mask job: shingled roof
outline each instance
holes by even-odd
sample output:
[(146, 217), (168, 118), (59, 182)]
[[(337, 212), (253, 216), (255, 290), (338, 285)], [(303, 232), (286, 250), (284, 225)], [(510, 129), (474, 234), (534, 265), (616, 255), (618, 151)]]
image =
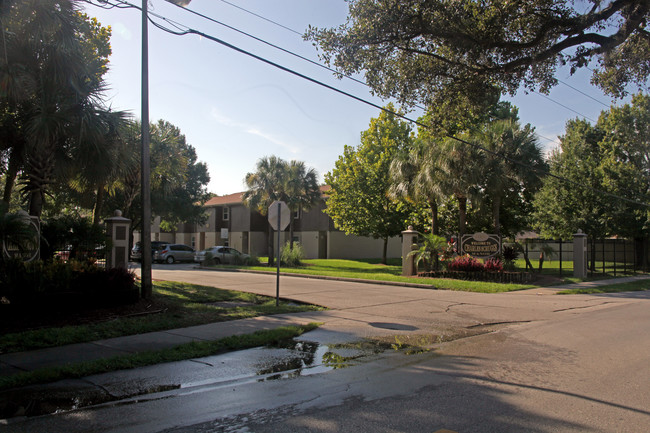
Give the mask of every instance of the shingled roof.
[[(231, 194), (222, 196), (216, 196), (207, 201), (207, 202), (203, 205), (207, 207), (212, 206), (234, 204), (238, 204), (242, 203), (243, 192), (239, 192)], [(326, 196), (327, 191), (331, 190), (331, 185), (323, 185), (319, 187), (322, 195)]]

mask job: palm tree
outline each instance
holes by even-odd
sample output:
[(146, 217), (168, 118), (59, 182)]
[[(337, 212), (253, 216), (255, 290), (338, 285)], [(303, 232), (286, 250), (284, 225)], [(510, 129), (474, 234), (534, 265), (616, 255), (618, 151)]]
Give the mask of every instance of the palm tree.
[[(246, 174), (244, 181), (248, 189), (244, 193), (242, 197), (244, 202), (248, 207), (257, 211), (263, 215), (267, 214), (268, 207), (276, 200), (281, 200), (286, 201), (285, 187), (287, 183), (288, 164), (285, 161), (275, 156), (268, 156), (258, 160), (255, 172)], [(267, 225), (267, 240), (269, 259), (269, 266), (273, 266), (274, 257), (273, 252), (272, 235), (272, 230)]]
[(10, 172), (5, 187), (5, 199), (10, 193), (18, 166), (22, 168), (22, 178), (23, 192), (29, 200), (29, 214), (40, 216), (48, 187), (53, 183), (61, 162), (66, 160), (66, 155), (77, 143), (83, 124), (81, 108), (88, 104), (97, 104), (103, 88), (101, 79), (103, 60), (91, 61), (91, 35), (86, 35), (85, 42), (83, 32), (94, 30), (84, 26), (86, 18), (79, 13), (75, 2), (71, 0), (48, 1), (41, 0), (4, 1), (0, 13), (2, 28), (0, 51), (0, 80), (7, 84), (0, 96), (0, 102), (5, 109), (16, 113), (21, 122), (19, 132), (21, 137), (11, 149)]
[(478, 183), (480, 176), (480, 171), (481, 155), (479, 155), (475, 147), (461, 141), (450, 138), (443, 141), (440, 145), (438, 163), (442, 171), (440, 178), (441, 182), (440, 185), (441, 191), (448, 195), (454, 195), (458, 201), (459, 211), (459, 234), (461, 238), (465, 234), (467, 215), (467, 199), (474, 196), (478, 193)]
[(440, 147), (436, 144), (432, 144), (420, 139), (415, 142), (413, 147), (404, 152), (399, 153), (392, 162), (390, 168), (392, 183), (388, 193), (393, 197), (405, 197), (414, 202), (426, 201), (431, 211), (431, 230), (434, 235), (439, 235), (438, 212), (438, 202), (444, 198), (442, 187), (444, 180), (444, 173), (440, 165)]
[(93, 222), (96, 226), (101, 221), (104, 201), (108, 188), (128, 169), (131, 153), (127, 147), (129, 143), (125, 140), (126, 126), (126, 114), (122, 112), (114, 112), (97, 108), (89, 105), (86, 112), (82, 119), (81, 133), (77, 144), (71, 153), (72, 158), (67, 165), (69, 171), (66, 175), (66, 179), (71, 179), (71, 186), (79, 192), (93, 191), (95, 198), (93, 209)]
[(439, 255), (447, 245), (447, 242), (445, 238), (431, 233), (427, 234), (421, 234), (423, 242), (422, 243), (418, 250), (411, 251), (407, 256), (414, 256), (415, 266), (419, 269), (420, 262), (424, 263), (424, 268), (429, 271), (434, 270), (438, 270), (439, 266)]
[(317, 173), (313, 168), (307, 169), (304, 162), (300, 161), (292, 160), (287, 167), (285, 191), (286, 203), (292, 214), (290, 221), (290, 250), (293, 250), (294, 215), (299, 210), (307, 211), (320, 200), (321, 196), (320, 190), (317, 179)]
[(488, 152), (481, 151), (482, 171), (484, 175), (481, 188), (492, 201), (492, 220), (495, 233), (501, 234), (500, 211), (503, 201), (509, 193), (516, 194), (523, 190), (534, 191), (541, 182), (539, 171), (530, 168), (535, 167), (544, 169), (545, 165), (538, 141), (530, 125), (521, 128), (518, 122), (512, 119), (492, 121), (487, 124), (476, 134), (476, 138)]

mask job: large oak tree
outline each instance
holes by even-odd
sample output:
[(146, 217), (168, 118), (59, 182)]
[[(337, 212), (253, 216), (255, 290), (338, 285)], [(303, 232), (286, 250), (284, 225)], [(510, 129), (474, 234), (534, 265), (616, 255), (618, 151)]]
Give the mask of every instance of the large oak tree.
[(644, 85), (650, 72), (650, 35), (648, 31), (650, 0), (587, 0), (580, 2), (565, 0), (350, 0), (348, 21), (336, 29), (310, 28), (305, 36), (322, 48), (322, 57), (347, 75), (364, 71), (367, 82), (376, 93), (384, 97), (394, 97), (407, 104), (419, 103), (440, 108), (437, 120), (452, 124), (469, 114), (481, 115), (504, 93), (514, 94), (521, 86), (546, 92), (557, 83), (555, 74), (558, 67), (568, 65), (572, 71), (588, 65), (594, 70), (593, 81), (609, 94), (623, 97), (627, 83)]

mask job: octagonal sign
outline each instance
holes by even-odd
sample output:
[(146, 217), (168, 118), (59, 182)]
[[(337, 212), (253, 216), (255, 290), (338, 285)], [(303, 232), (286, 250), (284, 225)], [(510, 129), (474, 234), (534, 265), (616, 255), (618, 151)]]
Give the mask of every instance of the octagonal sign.
[(279, 230), (282, 231), (286, 229), (290, 222), (291, 213), (286, 203), (282, 201), (275, 201), (268, 207), (268, 220), (274, 230), (278, 230), (278, 215), (279, 217)]

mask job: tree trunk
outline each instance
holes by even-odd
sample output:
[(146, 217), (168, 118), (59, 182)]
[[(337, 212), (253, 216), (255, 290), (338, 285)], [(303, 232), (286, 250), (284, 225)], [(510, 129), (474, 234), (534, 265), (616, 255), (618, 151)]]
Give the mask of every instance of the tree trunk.
[(44, 203), (42, 190), (38, 190), (30, 192), (29, 197), (30, 197), (29, 202), (29, 216), (36, 216), (40, 219), (42, 213), (43, 203)]
[(268, 258), (268, 266), (273, 268), (274, 264), (274, 258), (273, 237), (273, 231), (269, 223), (267, 226), (267, 236)]
[(388, 241), (388, 237), (385, 237), (384, 239), (382, 256), (381, 263), (385, 265), (386, 263), (387, 265), (387, 251)]
[(493, 219), (493, 224), (496, 235), (500, 235), (500, 212), (501, 198), (499, 197), (495, 197), (494, 199), (492, 211)]
[(435, 200), (431, 200), (430, 199), (429, 204), (431, 211), (432, 217), (431, 221), (432, 227), (432, 234), (437, 235), (439, 235), (438, 213), (438, 208), (437, 201)]
[(3, 197), (3, 201), (9, 204), (10, 202), (18, 171), (20, 166), (20, 162), (18, 156), (12, 151), (9, 162), (6, 174), (4, 192)]
[(459, 210), (459, 233), (460, 237), (459, 241), (461, 241), (466, 229), (467, 205), (467, 198), (462, 196), (458, 196)]
[(105, 193), (104, 184), (102, 183), (97, 186), (96, 199), (95, 206), (93, 210), (93, 225), (99, 225), (100, 223)]
[(293, 239), (294, 231), (294, 225), (293, 210), (291, 213), (289, 228), (290, 228), (290, 251), (293, 251), (293, 247), (294, 243)]

